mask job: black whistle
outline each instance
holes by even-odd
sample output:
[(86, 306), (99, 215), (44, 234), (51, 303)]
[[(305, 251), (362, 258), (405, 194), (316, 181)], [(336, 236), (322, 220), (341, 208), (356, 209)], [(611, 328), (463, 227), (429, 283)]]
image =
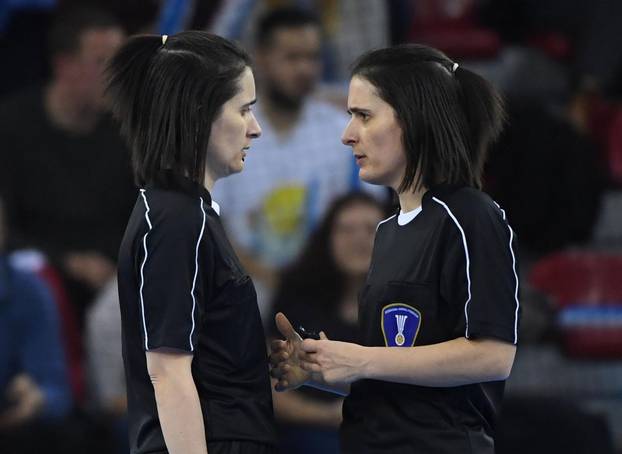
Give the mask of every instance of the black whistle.
[(318, 333), (314, 331), (305, 329), (304, 327), (300, 325), (297, 330), (298, 334), (304, 339), (311, 339), (320, 340), (320, 337)]

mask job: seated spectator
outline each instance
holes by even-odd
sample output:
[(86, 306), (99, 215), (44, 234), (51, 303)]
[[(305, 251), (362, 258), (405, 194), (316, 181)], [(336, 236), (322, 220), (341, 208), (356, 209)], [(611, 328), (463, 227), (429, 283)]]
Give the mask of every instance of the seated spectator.
[(111, 278), (115, 271), (115, 258), (136, 192), (133, 186), (125, 147), (107, 112), (103, 94), (103, 71), (107, 60), (123, 42), (125, 35), (117, 20), (96, 8), (60, 10), (50, 33), (49, 45), (53, 76), (45, 86), (14, 95), (0, 103), (0, 193), (5, 201), (11, 229), (11, 247), (34, 247), (44, 252), (54, 267), (62, 273), (69, 296), (79, 315), (97, 290)]
[(4, 235), (2, 214), (0, 210), (0, 453), (26, 453), (29, 446), (43, 446), (44, 440), (38, 436), (47, 431), (46, 427), (62, 421), (71, 408), (70, 390), (60, 337), (58, 315), (49, 291), (35, 275), (17, 270), (10, 262), (2, 247)]
[[(363, 286), (370, 262), (376, 228), (384, 216), (383, 207), (372, 197), (362, 192), (339, 197), (330, 207), (325, 218), (309, 240), (298, 260), (283, 272), (274, 303), (274, 312), (285, 312), (297, 328), (301, 324), (305, 329), (314, 330), (322, 327), (329, 338), (353, 343), (357, 338), (358, 293)], [(341, 411), (342, 397), (305, 387), (290, 393), (274, 393), (275, 414), (283, 425), (282, 452), (313, 453), (338, 453), (337, 429), (341, 421)], [(272, 321), (273, 337), (279, 337)]]
[(86, 317), (86, 350), (88, 361), (88, 368), (92, 394), (95, 401), (95, 407), (104, 413), (108, 420), (116, 444), (118, 452), (125, 452), (129, 449), (127, 428), (127, 400), (122, 353), (121, 322), (117, 278), (110, 281), (102, 290), (90, 307)]

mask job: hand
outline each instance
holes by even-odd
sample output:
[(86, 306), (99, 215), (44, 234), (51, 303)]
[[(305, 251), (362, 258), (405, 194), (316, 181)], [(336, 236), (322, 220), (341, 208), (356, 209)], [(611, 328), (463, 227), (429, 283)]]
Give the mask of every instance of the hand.
[(300, 360), (302, 339), (298, 333), (296, 332), (287, 318), (283, 313), (279, 312), (275, 318), (276, 326), (279, 331), (285, 338), (285, 340), (276, 340), (272, 341), (271, 346), (270, 362), (271, 368), (271, 376), (277, 380), (275, 387), (275, 391), (284, 391), (290, 389), (295, 389), (307, 383), (311, 378), (311, 373), (304, 371), (300, 366)]
[(12, 381), (8, 384), (6, 393), (7, 401), (14, 403), (10, 408), (0, 415), (0, 428), (4, 429), (18, 426), (32, 419), (39, 414), (45, 403), (45, 398), (42, 391), (34, 381), (27, 374), (21, 374), (14, 377)]
[(65, 257), (64, 264), (66, 271), (74, 278), (84, 283), (97, 290), (104, 286), (113, 276), (115, 272), (115, 266), (113, 262), (99, 253), (93, 252), (79, 252), (69, 254)]
[(300, 362), (300, 366), (303, 370), (318, 376), (318, 379), (329, 385), (349, 384), (362, 378), (367, 358), (365, 354), (365, 348), (357, 344), (329, 340), (324, 337), (320, 340), (306, 339), (302, 342), (301, 348), (302, 352), (299, 354)]

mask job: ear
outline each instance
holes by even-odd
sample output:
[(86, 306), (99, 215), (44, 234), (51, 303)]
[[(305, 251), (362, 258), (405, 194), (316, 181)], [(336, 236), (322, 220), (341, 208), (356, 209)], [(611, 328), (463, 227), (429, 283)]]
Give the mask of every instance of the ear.
[(56, 78), (63, 78), (67, 76), (67, 74), (73, 74), (73, 68), (75, 67), (76, 59), (72, 54), (66, 53), (60, 53), (53, 56), (51, 60), (51, 64), (53, 73)]

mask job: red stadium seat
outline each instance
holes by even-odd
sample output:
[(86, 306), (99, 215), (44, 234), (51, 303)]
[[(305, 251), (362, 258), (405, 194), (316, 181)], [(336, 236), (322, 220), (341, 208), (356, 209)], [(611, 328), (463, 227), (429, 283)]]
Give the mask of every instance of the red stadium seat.
[(558, 311), (558, 325), (561, 331), (566, 351), (571, 355), (579, 357), (602, 358), (622, 358), (622, 256), (591, 252), (574, 251), (553, 254), (539, 261), (533, 268), (529, 277), (530, 285), (551, 297)]
[(411, 41), (428, 45), (440, 49), (454, 58), (463, 58), (482, 59), (491, 58), (497, 55), (501, 48), (501, 40), (496, 32), (481, 27), (476, 23), (475, 14), (476, 0), (464, 0), (459, 2), (448, 0), (417, 0), (414, 20), (412, 24), (409, 37)]

